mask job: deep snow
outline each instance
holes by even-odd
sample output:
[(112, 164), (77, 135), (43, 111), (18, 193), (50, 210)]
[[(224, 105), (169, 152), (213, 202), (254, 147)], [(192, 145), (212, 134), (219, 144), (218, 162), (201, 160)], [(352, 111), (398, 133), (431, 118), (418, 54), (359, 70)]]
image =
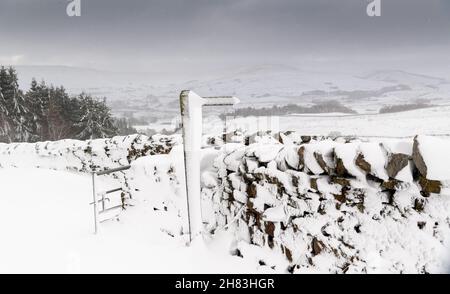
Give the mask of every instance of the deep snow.
[[(250, 261), (246, 262), (239, 258), (229, 254), (229, 244), (232, 238), (226, 233), (218, 233), (215, 238), (204, 243), (196, 241), (189, 247), (185, 247), (182, 238), (171, 237), (160, 229), (162, 219), (154, 210), (150, 199), (154, 194), (165, 193), (161, 186), (150, 185), (147, 189), (153, 189), (152, 193), (136, 199), (136, 205), (120, 215), (120, 220), (101, 223), (98, 236), (93, 234), (93, 216), (92, 207), (88, 204), (91, 200), (91, 179), (89, 175), (83, 175), (66, 172), (41, 169), (9, 168), (0, 170), (0, 177), (2, 185), (0, 223), (0, 273), (247, 273), (256, 271), (256, 264)], [(100, 186), (107, 187), (113, 184), (100, 179)]]

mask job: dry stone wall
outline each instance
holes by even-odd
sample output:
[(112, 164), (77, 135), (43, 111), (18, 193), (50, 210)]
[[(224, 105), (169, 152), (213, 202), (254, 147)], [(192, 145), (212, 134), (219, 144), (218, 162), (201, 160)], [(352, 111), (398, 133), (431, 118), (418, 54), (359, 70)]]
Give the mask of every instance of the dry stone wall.
[[(230, 226), (236, 231), (238, 244), (249, 244), (282, 254), (289, 265), (285, 271), (294, 272), (312, 271), (344, 273), (359, 272), (434, 272), (445, 271), (447, 266), (442, 258), (448, 250), (450, 228), (449, 153), (449, 140), (420, 136), (410, 140), (390, 140), (364, 141), (353, 138), (320, 138), (302, 137), (292, 133), (274, 136), (257, 137), (253, 144), (249, 142), (226, 144), (215, 161), (216, 181), (211, 181), (211, 174), (204, 174), (202, 196), (205, 203), (211, 203), (211, 207), (204, 209), (204, 216), (208, 221), (208, 229), (212, 232), (219, 227)], [(240, 255), (246, 250), (237, 246), (236, 254)], [(259, 263), (269, 266), (267, 259)]]

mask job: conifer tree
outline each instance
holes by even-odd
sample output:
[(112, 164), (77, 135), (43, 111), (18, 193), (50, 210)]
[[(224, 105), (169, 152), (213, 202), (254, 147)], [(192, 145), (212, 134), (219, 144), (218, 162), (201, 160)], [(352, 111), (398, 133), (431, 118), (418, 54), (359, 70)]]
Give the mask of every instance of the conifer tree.
[(10, 121), (8, 115), (9, 113), (7, 108), (6, 101), (2, 93), (2, 88), (0, 83), (0, 141), (11, 142), (11, 139), (9, 138), (10, 130)]
[(77, 126), (81, 129), (77, 137), (80, 139), (104, 138), (115, 135), (117, 133), (117, 129), (114, 124), (109, 109), (106, 105), (105, 101), (96, 101), (90, 96), (83, 93), (79, 96), (79, 100), (81, 104), (81, 111), (82, 115)]
[[(70, 138), (87, 139), (111, 137), (118, 133), (118, 129), (105, 100), (97, 100), (83, 93), (77, 97), (70, 97), (63, 87), (47, 86), (44, 81), (38, 83), (34, 78), (31, 82), (30, 88), (25, 95), (19, 88), (17, 74), (13, 67), (7, 69), (0, 67), (0, 142), (31, 142), (49, 140), (56, 140)], [(122, 129), (126, 132), (126, 128), (122, 125)]]
[(29, 109), (32, 114), (31, 119), (31, 132), (33, 133), (33, 137), (30, 141), (37, 141), (44, 137), (44, 112), (45, 108), (43, 100), (47, 93), (44, 93), (45, 83), (42, 81), (39, 85), (36, 80), (33, 78), (31, 83), (30, 88), (26, 95), (27, 104)]
[(11, 97), (7, 101), (7, 106), (9, 103), (9, 116), (13, 119), (14, 140), (19, 142), (26, 141), (30, 138), (30, 134), (31, 114), (28, 109), (26, 103), (23, 93), (19, 88), (17, 74), (14, 68), (10, 67), (8, 70), (9, 84)]
[(11, 67), (7, 70), (3, 67), (0, 70), (0, 85), (2, 96), (2, 108), (6, 108), (1, 112), (6, 112), (7, 130), (6, 135), (10, 141), (27, 141), (30, 136), (29, 114), (30, 114), (27, 108), (23, 93), (19, 88), (17, 75), (15, 69)]

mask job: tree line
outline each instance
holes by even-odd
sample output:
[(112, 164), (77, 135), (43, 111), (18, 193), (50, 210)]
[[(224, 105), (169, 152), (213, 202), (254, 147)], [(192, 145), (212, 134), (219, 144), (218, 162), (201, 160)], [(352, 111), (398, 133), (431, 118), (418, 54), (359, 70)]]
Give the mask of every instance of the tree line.
[(336, 100), (328, 100), (326, 101), (322, 101), (310, 106), (306, 106), (294, 104), (291, 104), (280, 106), (275, 105), (271, 107), (267, 107), (257, 108), (251, 107), (239, 108), (232, 112), (220, 115), (221, 118), (225, 118), (227, 116), (240, 116), (244, 117), (251, 116), (278, 116), (294, 114), (306, 114), (329, 113), (343, 113), (354, 114), (357, 112), (352, 109), (342, 104)]
[(0, 70), (0, 142), (32, 142), (65, 139), (69, 138), (82, 140), (115, 136), (135, 132), (124, 119), (119, 120), (113, 119), (105, 98), (100, 100), (94, 98), (87, 94), (83, 93), (73, 97), (68, 94), (63, 86), (57, 87), (47, 84), (43, 81), (39, 83), (33, 78), (29, 91), (24, 92), (19, 89), (17, 71), (12, 67), (6, 68), (2, 66)]
[(389, 113), (394, 113), (419, 109), (427, 108), (435, 106), (435, 105), (430, 104), (421, 102), (417, 102), (417, 103), (406, 104), (392, 105), (387, 105), (380, 108), (379, 112), (380, 114)]

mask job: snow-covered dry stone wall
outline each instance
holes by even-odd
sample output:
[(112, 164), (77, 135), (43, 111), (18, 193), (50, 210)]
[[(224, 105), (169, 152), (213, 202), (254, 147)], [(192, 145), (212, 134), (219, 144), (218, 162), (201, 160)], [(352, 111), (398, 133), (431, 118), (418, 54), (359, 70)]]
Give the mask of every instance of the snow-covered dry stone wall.
[[(237, 242), (235, 254), (245, 256), (251, 253), (261, 265), (275, 267), (281, 265), (268, 257), (274, 252), (284, 256), (286, 270), (292, 272), (330, 272), (343, 273), (366, 272), (417, 272), (421, 273), (447, 271), (450, 259), (448, 255), (450, 228), (450, 139), (418, 136), (412, 140), (375, 140), (370, 141), (322, 138), (317, 140), (289, 133), (278, 135), (276, 139), (269, 137), (260, 137), (252, 144), (233, 143), (224, 145), (214, 161), (214, 169), (205, 171), (202, 176), (203, 215), (211, 232), (225, 226), (235, 230)], [(267, 252), (257, 255), (253, 252)]]
[[(66, 140), (31, 143), (16, 143), (8, 144), (0, 143), (0, 168), (38, 168), (77, 172), (87, 173), (88, 172), (96, 172), (119, 167), (129, 165), (137, 159), (149, 155), (168, 154), (175, 144), (179, 142), (180, 136), (167, 136), (157, 135), (150, 137), (135, 134), (137, 135), (119, 136), (111, 138), (90, 140), (86, 141), (72, 140)], [(119, 186), (123, 189), (122, 196), (122, 202), (132, 197), (138, 188), (132, 185), (133, 174), (129, 172), (120, 172), (107, 176), (118, 182)]]
[(28, 168), (32, 167), (59, 170), (66, 170), (80, 172), (86, 172), (99, 171), (122, 166), (128, 165), (137, 158), (149, 155), (162, 154), (167, 154), (179, 140), (179, 137), (171, 136), (160, 136), (156, 135), (151, 138), (143, 135), (132, 135), (128, 136), (119, 136), (111, 138), (90, 140), (86, 141), (70, 140), (51, 141), (34, 143), (12, 143), (10, 144), (0, 143), (0, 168), (11, 167), (21, 167)]

